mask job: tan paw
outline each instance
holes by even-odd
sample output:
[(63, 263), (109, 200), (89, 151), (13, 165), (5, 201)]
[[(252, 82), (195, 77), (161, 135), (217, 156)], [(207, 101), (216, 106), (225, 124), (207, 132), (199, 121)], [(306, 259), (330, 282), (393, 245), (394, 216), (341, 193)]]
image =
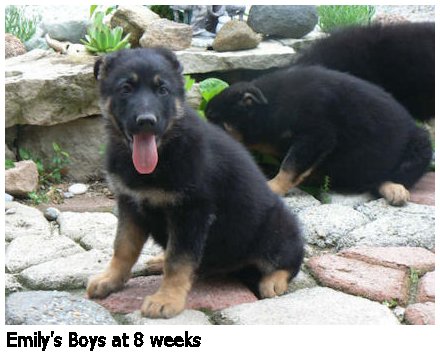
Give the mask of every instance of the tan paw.
[(408, 202), (410, 198), (410, 194), (408, 190), (404, 186), (400, 184), (390, 182), (386, 182), (381, 185), (379, 189), (379, 193), (387, 200), (390, 205), (397, 206), (403, 206)]
[(165, 257), (163, 253), (153, 257), (146, 262), (146, 266), (147, 270), (146, 271), (150, 274), (162, 274), (163, 272)]
[(107, 296), (111, 293), (116, 291), (122, 288), (124, 284), (124, 280), (119, 277), (115, 277), (115, 276), (108, 272), (104, 272), (93, 277), (89, 279), (86, 292), (87, 292), (88, 297), (93, 298), (103, 298)]
[(263, 277), (259, 284), (259, 292), (261, 298), (270, 298), (284, 294), (288, 288), (288, 282), (290, 274), (287, 270), (278, 270)]
[(142, 315), (151, 318), (171, 318), (181, 313), (184, 309), (186, 300), (185, 297), (181, 297), (173, 296), (158, 292), (158, 293), (146, 297), (141, 308)]

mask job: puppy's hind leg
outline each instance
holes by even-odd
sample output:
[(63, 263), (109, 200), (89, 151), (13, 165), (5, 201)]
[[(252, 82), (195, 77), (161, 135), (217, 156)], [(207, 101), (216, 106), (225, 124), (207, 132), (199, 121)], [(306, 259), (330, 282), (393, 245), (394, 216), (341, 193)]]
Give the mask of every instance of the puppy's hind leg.
[(378, 188), (378, 192), (392, 205), (401, 206), (408, 202), (410, 198), (409, 188), (426, 172), (431, 160), (432, 154), (432, 149), (430, 140), (427, 132), (419, 127), (415, 127), (408, 142), (404, 150), (400, 161), (392, 172), (389, 180), (381, 183)]

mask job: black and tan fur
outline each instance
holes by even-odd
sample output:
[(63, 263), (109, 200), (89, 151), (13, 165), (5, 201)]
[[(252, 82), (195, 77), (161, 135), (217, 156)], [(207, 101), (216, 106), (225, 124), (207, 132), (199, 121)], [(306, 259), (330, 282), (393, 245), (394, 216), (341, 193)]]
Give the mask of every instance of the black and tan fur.
[[(284, 293), (291, 278), (297, 274), (303, 258), (303, 243), (295, 216), (288, 211), (281, 200), (268, 188), (264, 177), (244, 148), (220, 129), (201, 120), (184, 102), (183, 78), (180, 65), (173, 53), (163, 49), (136, 49), (122, 51), (106, 56), (95, 64), (95, 74), (99, 80), (102, 110), (106, 119), (108, 136), (106, 167), (109, 181), (117, 197), (119, 215), (114, 254), (107, 271), (90, 280), (87, 290), (89, 297), (104, 297), (124, 286), (146, 240), (150, 236), (165, 249), (165, 254), (150, 263), (151, 270), (164, 272), (163, 281), (158, 291), (151, 296), (146, 297), (141, 310), (143, 315), (150, 317), (173, 317), (184, 309), (187, 296), (195, 278), (199, 275), (236, 270), (247, 267), (254, 267), (260, 274), (257, 287), (260, 297), (271, 297)], [(137, 171), (132, 160), (133, 138), (140, 131), (152, 132), (156, 139), (158, 158), (157, 166), (152, 173), (142, 174)], [(136, 125), (140, 116), (152, 118), (147, 126)]]
[(321, 67), (299, 65), (264, 75), (250, 82), (235, 83), (208, 102), (206, 113), (208, 119), (222, 127), (250, 148), (270, 150), (282, 161), (279, 172), (269, 183), (272, 190), (281, 195), (286, 194), (291, 188), (300, 184), (312, 174), (323, 177), (328, 175), (332, 189), (353, 192), (372, 192), (381, 195), (394, 205), (404, 205), (410, 198), (408, 190), (423, 174), (429, 165), (433, 153), (427, 132), (417, 126), (413, 118), (393, 97), (377, 86), (350, 75)]

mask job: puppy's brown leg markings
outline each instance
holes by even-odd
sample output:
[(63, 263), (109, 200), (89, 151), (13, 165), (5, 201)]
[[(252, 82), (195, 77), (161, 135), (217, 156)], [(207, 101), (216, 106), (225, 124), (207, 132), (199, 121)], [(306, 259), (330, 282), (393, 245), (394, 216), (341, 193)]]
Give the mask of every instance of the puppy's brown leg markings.
[(138, 226), (127, 220), (120, 218), (116, 237), (114, 245), (114, 253), (109, 266), (102, 274), (97, 275), (89, 280), (87, 288), (87, 293), (90, 298), (103, 298), (115, 291), (121, 289), (130, 276), (132, 267), (137, 260), (144, 244), (146, 240), (143, 230)]
[(291, 273), (286, 270), (277, 270), (264, 276), (261, 280), (259, 284), (259, 292), (261, 298), (270, 298), (281, 295), (287, 291), (288, 287), (288, 283)]
[(394, 183), (389, 181), (386, 181), (380, 185), (378, 192), (392, 205), (397, 206), (403, 206), (408, 202), (410, 198), (410, 194), (408, 190), (401, 184)]
[(294, 187), (293, 183), (293, 179), (295, 175), (293, 172), (291, 172), (280, 169), (280, 170), (276, 176), (272, 179), (268, 181), (269, 188), (278, 195), (283, 196), (293, 187)]
[(283, 196), (291, 189), (301, 184), (314, 170), (314, 166), (304, 172), (298, 176), (295, 172), (291, 172), (281, 169), (280, 169), (279, 173), (271, 180), (267, 182), (272, 191), (276, 193), (281, 196)]
[(176, 258), (165, 257), (164, 270), (164, 277), (161, 285), (159, 289), (155, 294), (146, 297), (141, 308), (142, 315), (152, 318), (170, 318), (180, 313), (184, 310), (188, 293), (192, 285), (195, 267), (193, 262), (192, 262), (187, 259), (172, 260)]
[(146, 262), (146, 266), (148, 274), (162, 274), (164, 269), (165, 256), (164, 253), (162, 253), (158, 255), (153, 257)]

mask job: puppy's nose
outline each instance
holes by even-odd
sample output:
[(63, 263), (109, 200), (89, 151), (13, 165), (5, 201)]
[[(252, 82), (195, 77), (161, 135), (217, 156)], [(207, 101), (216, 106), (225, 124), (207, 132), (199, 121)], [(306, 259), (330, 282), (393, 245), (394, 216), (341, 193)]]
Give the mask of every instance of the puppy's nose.
[(141, 114), (143, 115), (139, 115), (136, 119), (136, 123), (139, 127), (146, 128), (152, 128), (156, 125), (157, 121), (157, 119), (155, 115), (153, 114)]

